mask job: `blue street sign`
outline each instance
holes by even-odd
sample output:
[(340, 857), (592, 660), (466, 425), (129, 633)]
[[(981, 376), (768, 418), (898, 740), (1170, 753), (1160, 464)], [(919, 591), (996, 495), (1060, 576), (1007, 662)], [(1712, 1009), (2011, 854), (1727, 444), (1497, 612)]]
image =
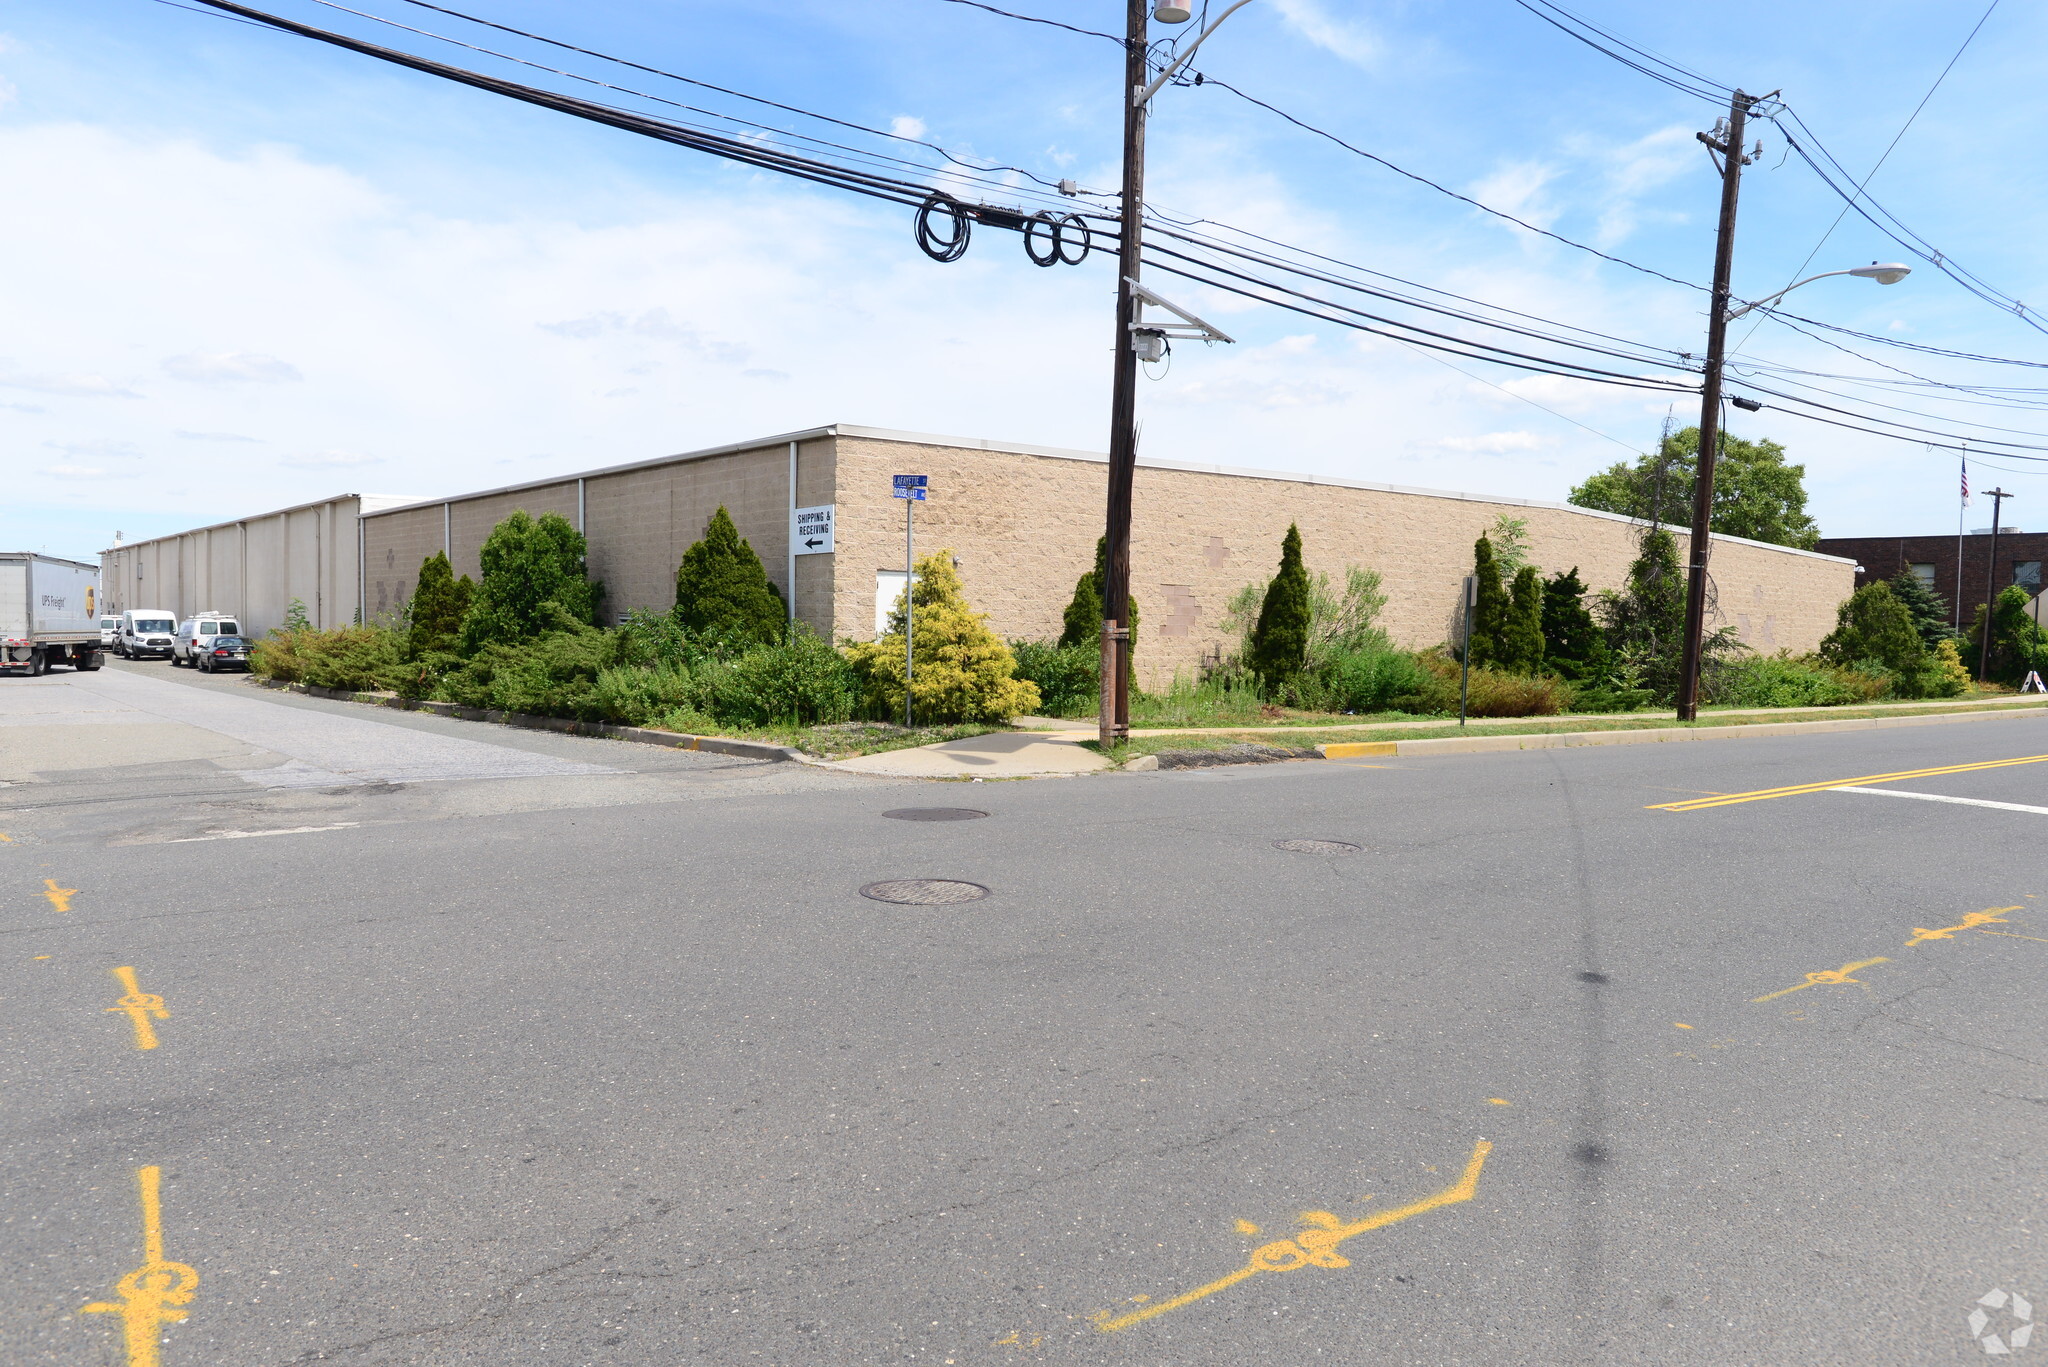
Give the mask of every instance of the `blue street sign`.
[(928, 477), (924, 475), (907, 475), (899, 474), (892, 477), (893, 484), (892, 492), (894, 498), (920, 501), (925, 501), (927, 496)]

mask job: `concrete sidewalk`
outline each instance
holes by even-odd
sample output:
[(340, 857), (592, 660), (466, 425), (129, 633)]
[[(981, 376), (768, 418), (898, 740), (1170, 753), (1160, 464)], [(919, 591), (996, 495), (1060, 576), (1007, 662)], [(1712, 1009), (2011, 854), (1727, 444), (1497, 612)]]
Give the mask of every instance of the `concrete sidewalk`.
[(1078, 743), (1091, 736), (1087, 731), (1056, 735), (1011, 732), (997, 733), (929, 746), (902, 749), (822, 764), (830, 769), (899, 777), (951, 778), (1018, 778), (1077, 774), (1110, 768), (1109, 758)]

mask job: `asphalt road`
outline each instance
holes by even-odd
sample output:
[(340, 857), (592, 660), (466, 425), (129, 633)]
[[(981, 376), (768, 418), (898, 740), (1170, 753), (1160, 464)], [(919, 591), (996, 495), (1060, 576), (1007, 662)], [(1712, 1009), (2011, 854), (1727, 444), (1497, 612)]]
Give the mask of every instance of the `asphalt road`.
[[(191, 1364), (1188, 1364), (1923, 1364), (1980, 1361), (2048, 1300), (2045, 1218), (2048, 717), (1866, 732), (1385, 762), (1323, 762), (977, 785), (873, 780), (289, 699), (146, 667), (0, 687), (0, 939), (9, 1030), (0, 1154), (0, 1361), (59, 1364)], [(61, 730), (191, 727), (235, 752), (125, 764)], [(400, 736), (364, 737), (356, 771), (332, 721), (387, 727), (482, 776), (377, 776), (408, 757)], [(866, 900), (864, 884), (920, 876), (985, 884), (985, 900), (927, 907)], [(1714, 796), (1844, 782), (1878, 792), (1808, 791), (1670, 811)], [(986, 819), (908, 823), (886, 810), (966, 804)], [(156, 720), (52, 722), (54, 712), (134, 705)], [(446, 750), (453, 740), (520, 752), (527, 763)], [(1350, 842), (1356, 853), (1290, 852), (1287, 839)], [(152, 1247), (142, 1197), (160, 1191)]]

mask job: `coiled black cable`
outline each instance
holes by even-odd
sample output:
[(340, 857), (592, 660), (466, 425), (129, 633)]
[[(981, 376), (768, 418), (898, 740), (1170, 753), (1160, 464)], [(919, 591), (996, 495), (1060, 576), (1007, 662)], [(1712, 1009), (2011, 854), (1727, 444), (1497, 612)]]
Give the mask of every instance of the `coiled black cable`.
[[(917, 245), (931, 258), (942, 263), (956, 262), (964, 256), (971, 238), (972, 218), (963, 205), (944, 193), (935, 191), (921, 203), (915, 217), (914, 229)], [(933, 229), (932, 222), (935, 212), (950, 218), (953, 227), (950, 236), (941, 237)]]

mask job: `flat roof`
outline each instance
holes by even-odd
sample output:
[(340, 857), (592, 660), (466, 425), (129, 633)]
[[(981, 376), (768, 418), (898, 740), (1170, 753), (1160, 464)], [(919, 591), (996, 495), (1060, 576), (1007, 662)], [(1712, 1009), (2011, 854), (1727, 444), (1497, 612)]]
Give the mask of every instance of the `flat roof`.
[[(439, 498), (423, 499), (364, 510), (365, 518), (435, 504), (449, 504), (532, 489), (552, 487), (578, 480), (804, 441), (839, 436), (1084, 461), (1107, 465), (1106, 453), (1022, 443), (867, 427), (850, 424), (829, 424), (823, 426)], [(1377, 483), (1331, 476), (1189, 462), (1149, 457), (1139, 454), (1138, 466), (1252, 479), (1329, 486), (1520, 507), (1542, 508), (1630, 523), (1639, 521), (1624, 515), (1552, 501)], [(1825, 560), (1854, 563), (1854, 559), (1717, 533), (1710, 539)]]
[(101, 555), (179, 538), (196, 532), (216, 530), (349, 500), (356, 500), (360, 511), (378, 511), (385, 507), (416, 502), (415, 496), (366, 495), (352, 493), (342, 493), (276, 510), (229, 519), (159, 536), (103, 548)]

